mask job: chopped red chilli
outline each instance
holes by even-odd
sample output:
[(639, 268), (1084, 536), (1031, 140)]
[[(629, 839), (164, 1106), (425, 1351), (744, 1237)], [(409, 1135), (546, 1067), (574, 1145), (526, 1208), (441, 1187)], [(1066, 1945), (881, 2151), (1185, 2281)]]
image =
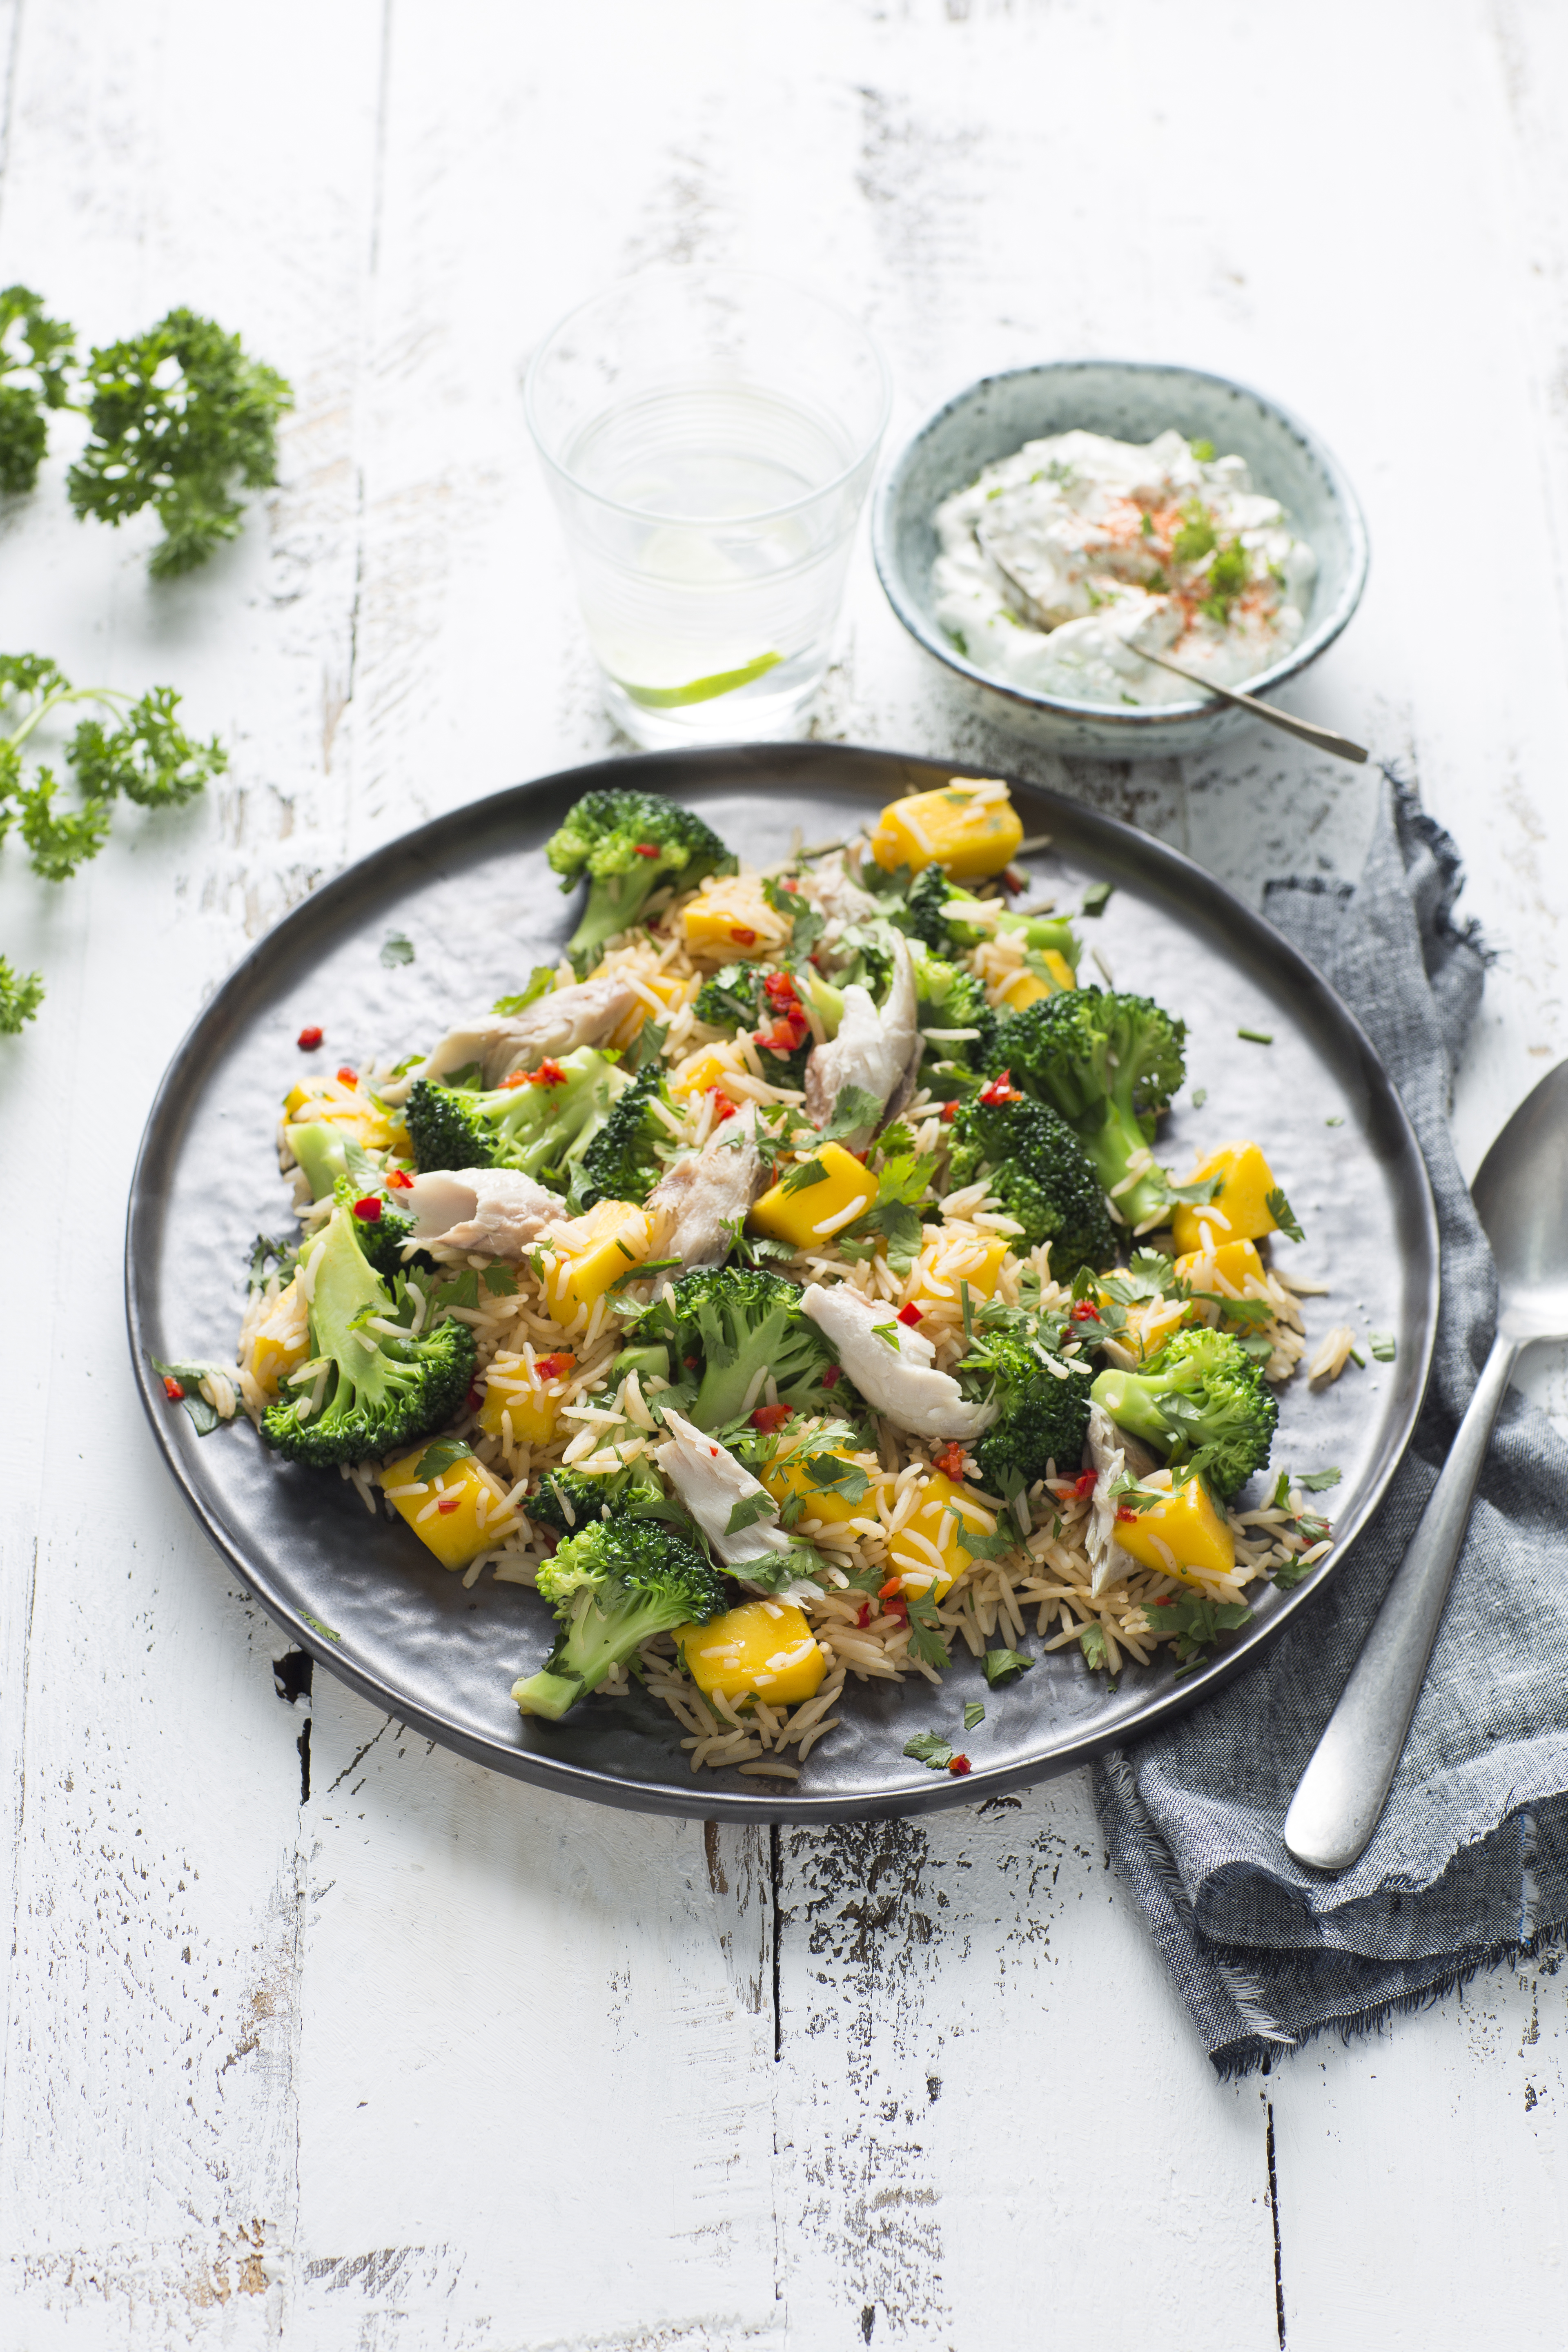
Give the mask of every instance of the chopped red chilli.
[(722, 1092), (714, 1089), (714, 1112), (715, 1123), (721, 1123), (737, 1115), (737, 1107)]
[(317, 1050), (323, 1041), (323, 1030), (318, 1025), (308, 1025), (300, 1032), (297, 1041), (299, 1048), (308, 1052)]
[(1081, 1473), (1073, 1484), (1072, 1492), (1077, 1498), (1085, 1499), (1093, 1495), (1099, 1474), (1092, 1468)]
[(963, 1480), (965, 1475), (965, 1459), (963, 1445), (957, 1441), (952, 1441), (932, 1455), (932, 1467), (955, 1483)]
[(836, 1385), (840, 1376), (841, 1368), (836, 1364), (831, 1364), (824, 1369), (821, 1378), (821, 1385), (826, 1389), (830, 1389)]
[(1087, 1321), (1099, 1319), (1099, 1310), (1095, 1302), (1086, 1298), (1075, 1302), (1070, 1310), (1070, 1319)]
[(942, 1103), (940, 1109), (940, 1116), (942, 1123), (952, 1123), (955, 1118), (960, 1107), (960, 1102), (957, 1098)]
[(526, 1082), (531, 1085), (552, 1087), (566, 1083), (566, 1075), (558, 1061), (551, 1057), (545, 1057), (535, 1071), (526, 1074)]
[(461, 1497), (455, 1496), (444, 1496), (438, 1498), (437, 1506), (438, 1513), (447, 1515), (457, 1510), (459, 1507)]
[(901, 1576), (894, 1575), (879, 1588), (879, 1598), (885, 1601), (893, 1596), (900, 1594), (902, 1590)]
[(385, 1181), (389, 1189), (401, 1190), (413, 1189), (414, 1178), (405, 1171), (394, 1169), (388, 1172)]
[(656, 858), (661, 854), (658, 845), (652, 844), (640, 844), (636, 845), (634, 854), (644, 858)]
[(863, 1630), (869, 1626), (872, 1621), (872, 1614), (869, 1601), (862, 1602), (856, 1622), (858, 1628)]
[(763, 1433), (773, 1433), (781, 1428), (790, 1416), (790, 1407), (782, 1403), (758, 1405), (750, 1415), (752, 1425)]
[(520, 1070), (512, 1072), (501, 1080), (500, 1087), (501, 1090), (514, 1089), (531, 1082), (530, 1074)]
[(533, 1369), (540, 1381), (549, 1381), (559, 1377), (574, 1367), (576, 1359), (574, 1352), (558, 1352), (535, 1359)]
[(1010, 1070), (1005, 1069), (989, 1082), (981, 1091), (978, 1100), (984, 1106), (998, 1106), (1024, 1099), (1022, 1091), (1011, 1084)]
[(477, 1412), (482, 1408), (483, 1396), (477, 1385), (470, 1385), (467, 1399), (467, 1406), (469, 1411)]
[(924, 1318), (921, 1309), (911, 1302), (907, 1304), (900, 1310), (897, 1319), (900, 1323), (909, 1328), (918, 1326)]
[(172, 1376), (164, 1376), (163, 1386), (167, 1399), (172, 1402), (179, 1402), (184, 1399), (186, 1392), (180, 1381)]
[(364, 1196), (353, 1202), (353, 1215), (365, 1223), (376, 1223), (380, 1221), (383, 1212), (383, 1203), (380, 1198), (375, 1196)]
[(359, 1082), (357, 1071), (347, 1065), (339, 1066), (336, 1075), (338, 1082), (345, 1087), (356, 1087)]
[(1131, 1507), (1126, 1506), (1119, 1506), (1116, 1510), (1115, 1517), (1118, 1522), (1131, 1522), (1137, 1518), (1138, 1513)]
[(731, 940), (742, 946), (755, 945), (758, 934), (753, 928), (742, 926), (731, 927), (730, 934)]
[(970, 1760), (964, 1754), (955, 1754), (951, 1759), (947, 1768), (953, 1775), (961, 1777), (969, 1773), (972, 1769)]

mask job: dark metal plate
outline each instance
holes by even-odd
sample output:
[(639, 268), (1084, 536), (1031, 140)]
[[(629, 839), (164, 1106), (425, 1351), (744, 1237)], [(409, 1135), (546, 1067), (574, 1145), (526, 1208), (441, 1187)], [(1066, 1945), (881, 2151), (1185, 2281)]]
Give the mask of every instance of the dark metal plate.
[[(589, 1702), (562, 1727), (521, 1722), (509, 1686), (548, 1651), (552, 1619), (531, 1592), (482, 1580), (471, 1593), (435, 1563), (406, 1528), (368, 1516), (351, 1486), (278, 1463), (246, 1425), (198, 1440), (185, 1414), (167, 1405), (149, 1357), (230, 1359), (251, 1238), (289, 1224), (272, 1147), (279, 1097), (295, 1074), (297, 1032), (319, 1022), (333, 1055), (351, 1062), (437, 1034), (448, 1016), (511, 989), (566, 936), (572, 909), (536, 851), (585, 789), (637, 784), (689, 801), (752, 861), (787, 855), (795, 825), (809, 842), (848, 831), (887, 800), (946, 781), (954, 767), (872, 751), (789, 744), (620, 759), (513, 788), (421, 827), (327, 883), (274, 929), (219, 990), (176, 1055), (153, 1104), (132, 1189), (127, 1246), (128, 1318), (136, 1374), (157, 1442), (206, 1533), (292, 1639), (400, 1721), (499, 1770), (620, 1806), (742, 1821), (802, 1821), (915, 1811), (964, 1802), (1069, 1768), (1213, 1694), (1307, 1604), (1378, 1503), (1414, 1427), (1433, 1347), (1438, 1291), (1437, 1236), (1428, 1179), (1411, 1126), (1370, 1041), (1317, 971), (1208, 874), (1153, 838), (1026, 783), (1012, 786), (1027, 833), (1054, 839), (1037, 869), (1067, 907), (1089, 879), (1116, 884), (1106, 916), (1084, 929), (1121, 983), (1155, 995), (1189, 1022), (1191, 1086), (1208, 1088), (1201, 1112), (1184, 1099), (1163, 1130), (1163, 1153), (1181, 1172), (1192, 1151), (1245, 1133), (1260, 1139), (1309, 1235), (1295, 1260), (1333, 1287), (1307, 1308), (1310, 1335), (1342, 1320), (1396, 1333), (1398, 1356), (1310, 1397), (1300, 1374), (1284, 1392), (1276, 1462), (1301, 1471), (1336, 1463), (1344, 1480), (1329, 1499), (1341, 1543), (1314, 1580), (1291, 1596), (1265, 1591), (1252, 1624), (1205, 1669), (1177, 1684), (1169, 1666), (1126, 1667), (1113, 1696), (1072, 1651), (1052, 1654), (1013, 1686), (991, 1693), (965, 1656), (942, 1689), (849, 1686), (843, 1722), (786, 1795), (730, 1771), (690, 1774), (674, 1719), (644, 1696)], [(917, 1728), (955, 1733), (964, 1699), (980, 1694), (988, 1706), (964, 1780), (932, 1773), (900, 1752)], [(378, 950), (394, 929), (415, 943), (414, 963), (384, 968)], [(1272, 1031), (1271, 1047), (1237, 1042), (1238, 1025)]]

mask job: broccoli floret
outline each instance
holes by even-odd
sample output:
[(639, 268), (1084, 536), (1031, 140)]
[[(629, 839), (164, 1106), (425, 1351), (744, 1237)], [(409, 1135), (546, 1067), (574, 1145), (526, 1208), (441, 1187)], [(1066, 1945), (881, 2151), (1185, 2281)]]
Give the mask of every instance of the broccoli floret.
[(1199, 1325), (1180, 1329), (1137, 1373), (1109, 1369), (1095, 1379), (1090, 1393), (1117, 1424), (1152, 1447), (1171, 1463), (1199, 1473), (1222, 1499), (1233, 1496), (1254, 1473), (1268, 1465), (1279, 1407), (1258, 1365), (1234, 1336)]
[[(1108, 1193), (1123, 1181), (1130, 1160), (1153, 1141), (1153, 1120), (1184, 1082), (1185, 1025), (1145, 997), (1088, 987), (1043, 998), (1000, 1024), (992, 1064), (1004, 1063), (1013, 1080), (1053, 1107), (1081, 1139)], [(1165, 1196), (1159, 1175), (1151, 1171), (1117, 1201), (1127, 1224), (1134, 1226), (1160, 1208)]]
[(658, 1115), (655, 1104), (669, 1105), (669, 1095), (660, 1063), (650, 1060), (617, 1096), (604, 1124), (598, 1128), (582, 1155), (582, 1181), (575, 1197), (586, 1209), (604, 1197), (641, 1204), (664, 1173), (665, 1164), (656, 1147), (674, 1148), (671, 1129)]
[(594, 1520), (566, 1538), (538, 1571), (537, 1590), (553, 1606), (563, 1630), (542, 1670), (515, 1684), (511, 1695), (522, 1712), (557, 1720), (649, 1638), (688, 1623), (705, 1623), (726, 1606), (724, 1581), (692, 1542), (661, 1521), (632, 1517)]
[(826, 1411), (854, 1398), (845, 1382), (824, 1384), (823, 1374), (837, 1367), (821, 1330), (801, 1309), (799, 1290), (793, 1283), (758, 1268), (733, 1266), (689, 1274), (673, 1286), (674, 1311), (661, 1297), (633, 1325), (628, 1338), (642, 1345), (667, 1341), (680, 1370), (697, 1376), (689, 1417), (704, 1431), (718, 1430), (756, 1403), (770, 1375), (781, 1401), (805, 1411)]
[[(367, 1180), (352, 1174), (341, 1177), (332, 1189), (337, 1207), (355, 1218), (359, 1244), (368, 1263), (390, 1285), (404, 1268), (403, 1244), (413, 1235), (414, 1218), (395, 1206), (384, 1190), (380, 1170)], [(375, 1216), (356, 1215), (356, 1205), (362, 1202), (376, 1206)]]
[(593, 1048), (583, 1047), (555, 1063), (545, 1061), (534, 1077), (488, 1092), (473, 1093), (419, 1079), (412, 1087), (404, 1112), (419, 1171), (505, 1166), (550, 1181), (582, 1158), (621, 1093), (634, 1083), (616, 1065)]
[(261, 1432), (267, 1442), (291, 1459), (319, 1469), (394, 1454), (442, 1426), (464, 1402), (477, 1357), (473, 1334), (462, 1322), (444, 1321), (421, 1333), (398, 1336), (364, 1328), (368, 1319), (396, 1320), (399, 1303), (364, 1256), (353, 1213), (336, 1206), (321, 1236), (301, 1253), (301, 1265), (312, 1270), (310, 1317), (310, 1361), (301, 1370), (327, 1370), (320, 1409), (311, 1411), (312, 1381), (300, 1381), (262, 1416)]
[(589, 970), (610, 938), (635, 926), (653, 891), (668, 882), (687, 890), (715, 871), (733, 870), (735, 861), (719, 836), (695, 814), (656, 793), (632, 791), (593, 792), (579, 801), (546, 846), (546, 856), (567, 890), (584, 876), (589, 882), (587, 903), (566, 950), (580, 976)]
[(584, 1474), (572, 1467), (552, 1467), (542, 1474), (537, 1489), (526, 1499), (529, 1517), (537, 1524), (552, 1528), (563, 1536), (577, 1533), (608, 1511), (612, 1517), (647, 1515), (638, 1507), (650, 1503), (664, 1507), (664, 1490), (650, 1466), (642, 1459), (608, 1475)]
[(738, 964), (722, 968), (702, 985), (694, 1003), (695, 1018), (714, 1027), (734, 1029), (753, 1026), (760, 1016), (759, 997), (759, 974), (754, 969)]
[(1075, 1134), (1048, 1105), (1025, 1095), (1012, 1100), (973, 1100), (962, 1104), (952, 1120), (949, 1166), (952, 1189), (967, 1186), (987, 1171), (990, 1192), (1004, 1212), (1024, 1226), (1020, 1245), (1027, 1249), (1049, 1242), (1055, 1278), (1069, 1282), (1081, 1265), (1100, 1271), (1115, 1262), (1118, 1244), (1100, 1178)]
[(991, 937), (1021, 933), (1027, 947), (1038, 953), (1051, 949), (1063, 956), (1075, 973), (1081, 950), (1077, 935), (1066, 919), (1021, 916), (991, 901), (977, 899), (950, 880), (938, 864), (925, 866), (909, 889), (903, 913), (892, 918), (936, 955), (948, 958)]
[(959, 1369), (960, 1384), (971, 1394), (994, 1400), (1001, 1406), (1000, 1416), (972, 1449), (987, 1491), (1008, 1497), (1045, 1475), (1053, 1462), (1058, 1471), (1075, 1471), (1082, 1457), (1089, 1409), (1089, 1381), (1078, 1372), (1063, 1378), (1044, 1360), (1054, 1353), (1047, 1321), (1012, 1308), (983, 1311), (980, 1328)]
[(985, 1067), (993, 1055), (999, 1026), (998, 1015), (987, 1003), (984, 984), (965, 968), (921, 950), (918, 943), (910, 953), (917, 990), (917, 1018), (921, 1030), (975, 1030), (973, 1038), (935, 1040), (931, 1049), (938, 1059), (977, 1069)]

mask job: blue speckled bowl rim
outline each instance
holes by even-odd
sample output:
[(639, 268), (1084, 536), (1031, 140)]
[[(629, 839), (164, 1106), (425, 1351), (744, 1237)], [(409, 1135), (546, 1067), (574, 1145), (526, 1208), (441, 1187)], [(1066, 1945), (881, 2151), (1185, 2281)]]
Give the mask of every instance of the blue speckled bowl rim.
[(1082, 369), (1122, 369), (1130, 374), (1178, 374), (1251, 399), (1293, 435), (1322, 470), (1344, 520), (1350, 562), (1349, 577), (1335, 607), (1312, 627), (1288, 656), (1244, 682), (1255, 694), (1291, 678), (1316, 660), (1341, 635), (1360, 604), (1370, 565), (1370, 545), (1361, 506), (1342, 467), (1328, 447), (1291, 410), (1242, 381), (1180, 362), (1080, 356), (1003, 370), (973, 382), (931, 412), (898, 453), (874, 495), (871, 525), (872, 551), (879, 579), (897, 617), (920, 645), (950, 670), (1019, 707), (1094, 723), (1127, 736), (1155, 735), (1173, 721), (1216, 715), (1225, 706), (1208, 698), (1136, 709), (1031, 691), (998, 678), (963, 656), (944, 633), (931, 625), (905, 588), (893, 550), (904, 480), (915, 453), (942, 423), (993, 388), (1017, 379), (1065, 375)]

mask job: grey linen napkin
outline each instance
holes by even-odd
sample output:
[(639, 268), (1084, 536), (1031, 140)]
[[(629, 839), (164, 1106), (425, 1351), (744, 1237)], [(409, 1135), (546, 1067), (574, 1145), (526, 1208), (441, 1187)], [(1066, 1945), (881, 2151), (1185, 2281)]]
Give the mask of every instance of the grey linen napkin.
[(1331, 1879), (1297, 1865), (1282, 1843), (1284, 1811), (1432, 1488), (1489, 1345), (1496, 1310), (1493, 1262), (1456, 1159), (1447, 1117), (1453, 1069), (1480, 998), (1487, 956), (1475, 933), (1452, 919), (1461, 877), (1456, 845), (1391, 774), (1385, 781), (1377, 831), (1359, 885), (1279, 882), (1267, 892), (1268, 916), (1327, 976), (1367, 1027), (1411, 1114), (1432, 1178), (1441, 1234), (1442, 1310), (1430, 1386), (1414, 1442), (1379, 1514), (1319, 1598), (1238, 1684), (1153, 1738), (1107, 1756), (1095, 1769), (1095, 1796), (1113, 1861), (1141, 1909), (1218, 2071), (1237, 2075), (1328, 2026), (1364, 2030), (1540, 1940), (1568, 1918), (1568, 1450), (1546, 1417), (1513, 1392), (1505, 1402), (1409, 1739), (1377, 1834), (1353, 1870)]

